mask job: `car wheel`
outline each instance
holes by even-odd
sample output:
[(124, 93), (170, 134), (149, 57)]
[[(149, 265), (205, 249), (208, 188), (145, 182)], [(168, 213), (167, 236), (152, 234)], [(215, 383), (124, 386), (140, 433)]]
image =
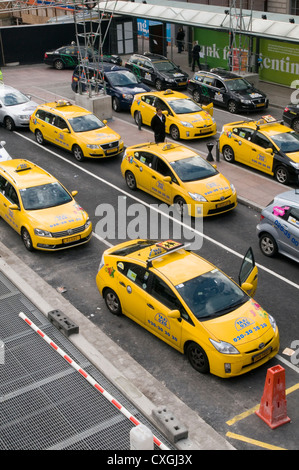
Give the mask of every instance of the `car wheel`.
[(174, 141), (175, 140), (179, 140), (180, 136), (179, 130), (177, 126), (173, 125), (172, 125), (170, 129), (170, 134)]
[(140, 125), (142, 125), (142, 117), (140, 111), (135, 111), (134, 116), (134, 120), (137, 126), (139, 126), (139, 118), (140, 120)]
[(112, 107), (115, 112), (119, 112), (120, 110), (120, 103), (118, 98), (117, 97), (113, 97), (112, 100)]
[(223, 157), (226, 162), (233, 163), (235, 158), (234, 157), (234, 153), (233, 149), (229, 146), (225, 145), (227, 146), (224, 146), (222, 151), (223, 155)]
[(180, 216), (186, 215), (188, 211), (187, 208), (185, 200), (180, 196), (177, 196), (174, 201), (174, 203), (175, 209)]
[(62, 60), (59, 59), (54, 62), (54, 67), (56, 70), (60, 70), (64, 69), (64, 64)]
[(155, 86), (158, 91), (161, 91), (163, 88), (163, 84), (161, 80), (159, 79), (157, 79), (155, 83)]
[(136, 181), (134, 174), (130, 171), (127, 171), (125, 175), (125, 178), (127, 186), (132, 190), (136, 190), (137, 186)]
[(118, 297), (115, 292), (112, 289), (108, 288), (104, 291), (104, 299), (107, 306), (107, 307), (111, 313), (118, 316), (122, 314), (121, 305)]
[(33, 251), (33, 246), (31, 238), (29, 233), (26, 228), (23, 228), (21, 232), (21, 236), (24, 244), (27, 250), (29, 251)]
[(189, 361), (192, 367), (199, 372), (204, 374), (209, 373), (210, 370), (208, 358), (205, 352), (199, 345), (194, 342), (191, 342), (187, 347), (186, 353)]
[(8, 116), (7, 115), (4, 119), (4, 126), (7, 130), (12, 131), (15, 129), (15, 124), (12, 118)]
[(263, 233), (265, 234), (262, 234), (259, 240), (260, 249), (264, 255), (269, 257), (273, 257), (277, 254), (278, 250), (277, 244), (274, 238), (269, 234), (267, 233)]
[(40, 130), (36, 130), (35, 133), (35, 138), (37, 143), (41, 145), (45, 144), (44, 143), (44, 140), (42, 132)]
[(282, 166), (280, 166), (276, 168), (274, 174), (276, 180), (282, 184), (286, 184), (287, 183), (289, 179), (289, 175), (288, 170), (284, 167)]
[(195, 90), (193, 93), (193, 100), (198, 103), (200, 102), (200, 98), (201, 94), (200, 93), (198, 90)]
[(295, 119), (292, 123), (292, 127), (295, 132), (298, 133), (299, 133), (299, 119)]
[(73, 148), (73, 154), (76, 160), (80, 162), (82, 162), (84, 159), (85, 158), (83, 153), (81, 149), (78, 145), (74, 145)]
[(233, 100), (230, 100), (228, 103), (227, 107), (228, 111), (232, 113), (236, 113), (238, 109), (237, 103)]

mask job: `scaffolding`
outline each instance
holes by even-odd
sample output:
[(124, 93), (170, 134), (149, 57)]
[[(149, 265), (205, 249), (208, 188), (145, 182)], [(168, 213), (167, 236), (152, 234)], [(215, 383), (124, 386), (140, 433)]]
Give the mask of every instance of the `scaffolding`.
[[(252, 62), (252, 35), (250, 34), (252, 31), (252, 0), (250, 0), (250, 10), (243, 10), (243, 0), (230, 0), (230, 6), (229, 11), (226, 11), (227, 15), (229, 13), (229, 51), (228, 60), (229, 70), (239, 72), (250, 72), (254, 65)], [(236, 7), (238, 2), (239, 8)]]

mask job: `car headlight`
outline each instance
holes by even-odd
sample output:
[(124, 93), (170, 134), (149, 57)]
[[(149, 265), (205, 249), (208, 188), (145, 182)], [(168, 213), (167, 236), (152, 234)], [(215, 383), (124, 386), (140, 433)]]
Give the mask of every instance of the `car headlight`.
[(35, 235), (45, 237), (52, 237), (52, 233), (48, 231), (42, 229), (36, 228), (34, 230)]
[(131, 101), (132, 99), (133, 101), (133, 95), (131, 94), (122, 94), (123, 99)]
[(293, 162), (290, 161), (290, 163), (295, 169), (299, 169), (299, 163)]
[(169, 83), (174, 83), (175, 81), (175, 79), (172, 79), (167, 77), (166, 79), (165, 77), (165, 81)]
[(91, 224), (91, 219), (90, 221), (89, 217), (85, 223), (85, 229), (87, 229)]
[(193, 200), (203, 202), (207, 202), (207, 199), (203, 196), (199, 194), (195, 193), (188, 192), (189, 195)]
[(217, 351), (223, 354), (239, 354), (239, 351), (232, 345), (231, 344), (224, 341), (216, 341), (209, 338), (210, 341)]
[(104, 265), (104, 256), (102, 255), (98, 270), (99, 272), (100, 270)]
[(269, 314), (268, 315), (269, 321), (274, 331), (275, 333), (276, 331), (276, 329), (277, 327), (275, 319)]
[(249, 100), (241, 99), (241, 101), (240, 99), (241, 103), (246, 104), (250, 104), (251, 102), (251, 100)]
[(97, 149), (100, 147), (98, 145), (94, 144), (87, 144), (87, 146), (86, 144), (87, 148), (92, 149)]
[(184, 121), (180, 121), (181, 124), (185, 127), (193, 128), (193, 125), (191, 123)]
[(29, 120), (30, 116), (31, 115), (20, 115), (19, 117), (20, 119)]
[(231, 182), (230, 187), (233, 193), (236, 191), (234, 184), (233, 185)]

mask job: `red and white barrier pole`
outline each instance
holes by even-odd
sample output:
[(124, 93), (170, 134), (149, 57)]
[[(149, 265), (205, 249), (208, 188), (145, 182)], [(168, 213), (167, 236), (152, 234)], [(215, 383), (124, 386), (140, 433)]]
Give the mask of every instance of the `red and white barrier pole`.
[[(42, 338), (58, 353), (94, 387), (97, 390), (111, 403), (125, 416), (136, 426), (142, 424), (125, 408), (108, 392), (99, 384), (85, 371), (74, 361), (58, 346), (41, 330), (29, 319), (26, 316), (23, 312), (19, 312), (19, 317), (23, 319), (38, 335)], [(161, 442), (158, 438), (153, 435), (153, 440), (156, 445), (162, 450), (170, 450), (166, 445)]]

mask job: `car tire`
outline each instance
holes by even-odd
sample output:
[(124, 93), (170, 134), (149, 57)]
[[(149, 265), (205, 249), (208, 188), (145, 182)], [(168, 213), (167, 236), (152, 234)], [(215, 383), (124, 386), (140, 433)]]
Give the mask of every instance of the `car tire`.
[(159, 79), (158, 78), (155, 82), (155, 87), (158, 91), (162, 91), (163, 89), (163, 84), (161, 80)]
[(234, 114), (238, 111), (238, 107), (236, 102), (233, 100), (229, 100), (227, 107), (227, 108), (229, 112)]
[(170, 134), (172, 138), (172, 139), (176, 141), (180, 139), (180, 133), (178, 127), (174, 125), (173, 124), (170, 128)]
[(106, 288), (103, 294), (106, 305), (108, 309), (113, 315), (120, 316), (122, 313), (121, 305), (119, 299), (117, 295), (112, 289), (108, 288)]
[(230, 146), (226, 145), (223, 148), (222, 152), (224, 160), (229, 163), (233, 163), (235, 159), (234, 155), (234, 151), (233, 150)]
[(119, 112), (120, 110), (120, 103), (118, 98), (116, 97), (112, 97), (112, 107), (115, 112)]
[(27, 229), (23, 227), (21, 231), (21, 237), (26, 249), (31, 252), (32, 252), (34, 248), (33, 247), (32, 240), (29, 233)]
[(260, 236), (259, 241), (259, 245), (262, 252), (265, 256), (270, 257), (275, 257), (278, 252), (278, 247), (276, 242), (274, 238), (268, 233), (264, 233)]
[(196, 103), (200, 103), (201, 99), (201, 95), (199, 91), (198, 90), (194, 90), (193, 93), (193, 99)]
[(125, 175), (126, 184), (130, 190), (136, 190), (137, 188), (136, 180), (134, 175), (131, 171), (127, 171)]
[(64, 64), (62, 60), (58, 59), (57, 60), (56, 59), (54, 63), (54, 67), (56, 70), (60, 70), (64, 69)]
[(297, 133), (299, 133), (299, 119), (294, 119), (292, 123), (292, 126), (291, 126), (293, 130)]
[(177, 196), (174, 200), (174, 206), (176, 211), (181, 217), (187, 214), (187, 209), (185, 200), (180, 196)]
[(4, 125), (5, 129), (9, 131), (13, 131), (15, 129), (15, 125), (14, 121), (10, 116), (6, 116), (4, 119)]
[(189, 361), (192, 367), (199, 372), (205, 374), (209, 373), (210, 369), (208, 358), (205, 352), (197, 343), (193, 342), (189, 343), (186, 349), (186, 354)]
[(82, 162), (85, 158), (81, 148), (78, 145), (74, 145), (72, 151), (74, 156), (77, 161)]
[(287, 184), (289, 180), (289, 173), (287, 169), (283, 166), (277, 166), (274, 172), (274, 176), (277, 181), (282, 184)]
[(37, 143), (41, 145), (44, 145), (44, 140), (43, 135), (41, 131), (37, 129), (35, 132), (35, 138)]
[(135, 111), (134, 116), (134, 120), (137, 126), (139, 126), (139, 115), (140, 117), (140, 127), (142, 124), (142, 117), (140, 111)]

